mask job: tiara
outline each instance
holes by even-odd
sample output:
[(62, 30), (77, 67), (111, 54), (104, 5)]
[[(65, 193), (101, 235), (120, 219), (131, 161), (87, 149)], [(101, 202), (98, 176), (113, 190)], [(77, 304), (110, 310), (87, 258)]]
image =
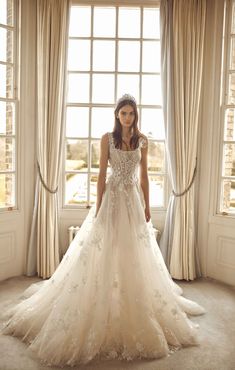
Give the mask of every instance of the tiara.
[(136, 100), (132, 95), (128, 94), (124, 94), (123, 96), (118, 99), (117, 104), (118, 104), (124, 101), (131, 101), (136, 104)]

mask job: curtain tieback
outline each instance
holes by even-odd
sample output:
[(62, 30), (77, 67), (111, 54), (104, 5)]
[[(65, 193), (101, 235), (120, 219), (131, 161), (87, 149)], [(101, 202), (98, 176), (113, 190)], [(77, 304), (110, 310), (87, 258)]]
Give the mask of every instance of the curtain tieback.
[(40, 179), (43, 186), (46, 190), (52, 194), (57, 193), (58, 189), (58, 185), (55, 190), (53, 190), (49, 189), (47, 185), (45, 183), (42, 177), (42, 175), (40, 169), (39, 163), (37, 160), (37, 165)]
[(180, 197), (184, 195), (189, 191), (192, 186), (195, 179), (197, 167), (197, 159), (196, 157), (196, 162), (193, 175), (189, 185), (188, 186), (183, 192), (179, 193), (176, 193), (173, 189), (172, 192), (175, 197)]

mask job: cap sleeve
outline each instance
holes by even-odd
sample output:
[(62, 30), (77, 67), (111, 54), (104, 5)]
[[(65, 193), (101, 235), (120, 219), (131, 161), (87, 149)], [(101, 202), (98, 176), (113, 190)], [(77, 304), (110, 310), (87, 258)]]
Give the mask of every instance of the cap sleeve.
[(148, 144), (147, 139), (143, 137), (140, 137), (139, 142), (140, 149), (141, 148), (147, 148)]

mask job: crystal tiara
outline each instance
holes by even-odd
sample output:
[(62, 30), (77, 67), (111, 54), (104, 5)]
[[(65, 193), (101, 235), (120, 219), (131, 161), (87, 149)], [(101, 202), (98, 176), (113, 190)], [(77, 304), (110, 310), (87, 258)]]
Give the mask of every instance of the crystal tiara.
[(132, 95), (128, 94), (124, 94), (123, 96), (118, 99), (117, 104), (121, 103), (123, 101), (131, 101), (136, 104), (136, 100)]

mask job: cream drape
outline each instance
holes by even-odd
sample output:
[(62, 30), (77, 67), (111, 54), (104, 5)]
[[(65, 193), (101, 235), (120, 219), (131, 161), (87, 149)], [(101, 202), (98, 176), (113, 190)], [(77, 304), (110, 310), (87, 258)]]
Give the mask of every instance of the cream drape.
[(199, 111), (201, 89), (204, 42), (206, 6), (206, 0), (161, 0), (160, 7), (161, 53), (161, 67), (163, 102), (163, 109), (165, 125), (167, 157), (169, 165), (169, 174), (173, 191), (169, 202), (164, 230), (160, 242), (160, 247), (166, 263), (173, 278), (191, 280), (200, 275), (196, 242), (195, 217), (195, 197), (194, 180), (196, 171), (197, 146)]
[(35, 191), (34, 208), (28, 252), (27, 263), (27, 275), (32, 275), (36, 273), (43, 278), (47, 278), (52, 275), (59, 263), (58, 210), (58, 198), (57, 194), (63, 147), (64, 127), (64, 118), (63, 120), (66, 83), (66, 73), (67, 48), (69, 13), (69, 0), (37, 0), (37, 131), (37, 175)]

